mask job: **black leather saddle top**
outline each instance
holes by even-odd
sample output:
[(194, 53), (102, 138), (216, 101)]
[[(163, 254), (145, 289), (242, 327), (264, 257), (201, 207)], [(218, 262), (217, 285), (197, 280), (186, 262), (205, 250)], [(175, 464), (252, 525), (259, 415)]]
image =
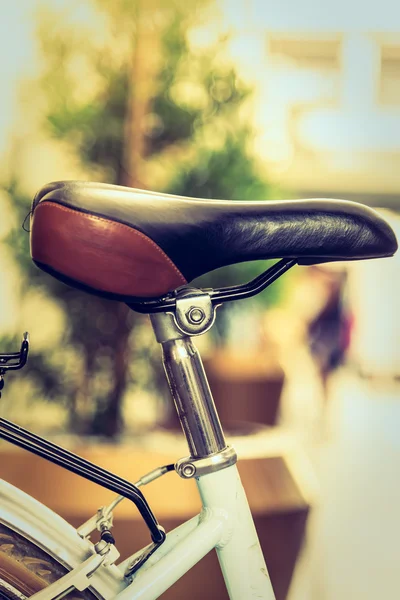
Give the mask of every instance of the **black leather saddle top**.
[[(33, 220), (38, 207), (44, 203), (62, 206), (81, 214), (93, 215), (110, 224), (121, 224), (138, 232), (155, 244), (174, 265), (187, 282), (216, 268), (240, 262), (261, 259), (294, 258), (300, 265), (333, 261), (375, 258), (393, 255), (397, 248), (396, 238), (390, 226), (375, 210), (354, 202), (327, 199), (271, 201), (231, 201), (188, 198), (106, 184), (76, 181), (65, 181), (48, 184), (37, 193), (32, 206)], [(107, 252), (113, 253), (113, 238), (109, 238)]]

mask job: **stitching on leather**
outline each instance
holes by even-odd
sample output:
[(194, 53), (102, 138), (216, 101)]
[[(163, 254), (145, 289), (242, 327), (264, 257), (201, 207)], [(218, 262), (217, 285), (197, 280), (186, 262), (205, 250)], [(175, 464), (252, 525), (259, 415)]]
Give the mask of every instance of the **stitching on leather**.
[[(147, 236), (141, 232), (134, 228), (124, 224), (109, 219), (110, 222), (115, 226), (122, 228), (127, 228), (155, 248), (158, 253), (165, 259), (178, 275), (183, 283), (186, 284), (187, 282), (182, 274), (173, 262), (159, 246), (152, 240)], [(75, 212), (81, 214), (90, 219), (95, 220), (106, 222), (109, 220), (99, 216), (81, 212), (79, 210), (75, 210), (50, 201), (41, 201), (36, 207), (35, 213), (41, 206), (47, 205), (51, 207), (56, 207), (56, 208), (66, 212)]]

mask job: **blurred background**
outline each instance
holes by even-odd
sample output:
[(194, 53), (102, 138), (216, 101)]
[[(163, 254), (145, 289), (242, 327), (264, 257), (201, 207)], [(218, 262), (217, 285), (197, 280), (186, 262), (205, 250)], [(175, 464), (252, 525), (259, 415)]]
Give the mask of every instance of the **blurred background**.
[[(30, 331), (32, 349), (28, 366), (19, 374), (8, 375), (2, 401), (2, 415), (55, 440), (132, 480), (162, 463), (184, 456), (187, 450), (176, 419), (148, 319), (114, 303), (69, 288), (37, 269), (30, 260), (28, 232), (22, 228), (36, 190), (50, 181), (66, 179), (92, 180), (203, 198), (254, 200), (319, 197), (352, 199), (380, 209), (400, 235), (400, 25), (400, 5), (391, 0), (369, 5), (338, 0), (319, 6), (309, 1), (268, 3), (257, 0), (167, 0), (20, 0), (0, 7), (0, 70), (3, 88), (0, 100), (0, 273), (0, 352), (18, 349), (23, 330)], [(240, 468), (278, 600), (351, 600), (399, 597), (397, 548), (400, 537), (400, 483), (397, 479), (400, 465), (400, 258), (294, 269), (257, 298), (221, 308), (214, 330), (198, 340), (223, 424), (241, 459)], [(108, 493), (2, 442), (0, 476), (36, 496), (77, 526), (111, 498)], [(147, 496), (159, 520), (168, 529), (199, 511), (194, 487), (171, 475), (150, 487)], [(162, 597), (227, 599), (213, 557), (209, 556)], [(125, 557), (147, 542), (138, 514), (123, 503), (116, 515), (116, 542)], [(219, 286), (247, 281), (269, 266), (261, 262), (220, 269), (199, 281), (200, 285)], [(125, 532), (133, 523), (137, 527), (134, 541)]]

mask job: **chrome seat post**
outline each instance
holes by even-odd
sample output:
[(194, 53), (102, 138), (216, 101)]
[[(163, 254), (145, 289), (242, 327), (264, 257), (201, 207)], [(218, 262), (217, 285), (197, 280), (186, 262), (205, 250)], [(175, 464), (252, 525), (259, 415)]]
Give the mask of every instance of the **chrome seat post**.
[(172, 315), (167, 313), (161, 313), (150, 316), (156, 335), (157, 341), (162, 345), (163, 363), (180, 422), (188, 443), (192, 458), (204, 458), (222, 450), (227, 446), (200, 355), (195, 345), (190, 337), (185, 335), (176, 328)]
[(182, 477), (187, 478), (221, 469), (235, 463), (237, 459), (234, 449), (227, 445), (200, 355), (190, 336), (181, 331), (176, 322), (173, 314), (164, 312), (151, 314), (151, 320), (157, 341), (161, 344), (165, 371), (180, 422), (189, 447), (190, 457), (179, 461), (176, 466), (176, 470)]

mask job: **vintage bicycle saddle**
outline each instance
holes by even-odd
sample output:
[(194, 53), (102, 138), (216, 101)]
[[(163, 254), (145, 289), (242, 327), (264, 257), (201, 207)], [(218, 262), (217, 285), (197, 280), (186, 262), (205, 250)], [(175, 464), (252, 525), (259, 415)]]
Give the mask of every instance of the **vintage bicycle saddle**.
[(397, 249), (397, 241), (392, 229), (376, 211), (358, 203), (328, 199), (273, 201), (231, 201), (188, 198), (100, 183), (76, 181), (61, 181), (48, 184), (39, 191), (33, 200), (31, 218), (31, 255), (38, 266), (66, 283), (113, 299), (133, 302), (138, 299), (159, 297), (199, 276), (222, 266), (256, 259), (292, 258), (303, 264), (384, 257), (393, 255)]

